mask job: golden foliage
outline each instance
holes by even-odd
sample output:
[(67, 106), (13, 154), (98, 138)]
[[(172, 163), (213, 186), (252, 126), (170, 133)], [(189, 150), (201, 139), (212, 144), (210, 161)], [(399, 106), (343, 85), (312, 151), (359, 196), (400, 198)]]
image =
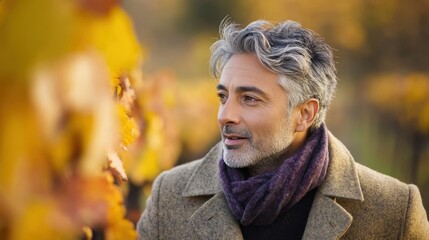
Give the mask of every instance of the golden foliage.
[(371, 103), (375, 105), (378, 109), (387, 113), (396, 118), (399, 122), (405, 126), (409, 126), (414, 129), (424, 134), (429, 134), (429, 76), (425, 74), (416, 72), (405, 75), (396, 74), (392, 73), (380, 74), (368, 78), (366, 87), (367, 91), (365, 95)]
[(126, 147), (127, 146), (134, 142), (137, 137), (139, 137), (140, 133), (139, 129), (136, 122), (135, 123), (134, 119), (127, 114), (124, 105), (118, 105), (118, 115), (120, 120), (121, 126), (121, 132), (122, 145), (123, 143)]
[(178, 87), (178, 99), (180, 99), (178, 106), (180, 118), (179, 123), (181, 141), (183, 144), (192, 155), (200, 152), (209, 146), (211, 146), (219, 137), (219, 131), (217, 123), (217, 112), (219, 104), (219, 100), (216, 94), (216, 87), (217, 81), (213, 79), (200, 79), (187, 82), (182, 82)]
[(364, 45), (366, 41), (366, 35), (363, 24), (359, 19), (361, 12), (365, 10), (365, 2), (360, 0), (336, 1), (335, 4), (328, 0), (314, 1), (284, 0), (275, 0), (268, 2), (253, 0), (238, 1), (239, 9), (246, 13), (243, 17), (252, 21), (256, 19), (265, 19), (271, 21), (283, 21), (289, 19), (300, 22), (305, 27), (320, 33), (324, 33), (324, 37), (331, 37), (334, 42), (334, 45), (343, 47), (349, 49), (358, 49)]
[(137, 76), (131, 76), (131, 82), (135, 87), (135, 97), (134, 107), (129, 108), (131, 112), (137, 106), (144, 110), (139, 114), (135, 114), (134, 119), (138, 126), (142, 126), (142, 135), (139, 139), (129, 146), (129, 151), (121, 153), (125, 160), (126, 169), (134, 183), (152, 182), (162, 170), (168, 169), (174, 166), (181, 149), (180, 148), (179, 136), (177, 130), (178, 126), (174, 115), (175, 101), (176, 101), (175, 90), (176, 86), (174, 77), (167, 73), (160, 73), (152, 76), (148, 76), (143, 83), (137, 81), (139, 78), (137, 72)]
[(110, 76), (112, 77), (112, 86), (117, 86), (119, 82), (117, 77), (124, 72), (129, 72), (134, 69), (141, 55), (141, 50), (136, 38), (134, 36), (132, 25), (125, 12), (120, 7), (113, 7), (106, 17), (100, 17), (96, 15), (89, 15), (84, 13), (80, 13), (80, 17), (78, 23), (78, 28), (83, 30), (78, 32), (77, 37), (77, 43), (81, 43), (77, 47), (84, 49), (89, 46), (94, 48), (101, 54), (109, 69)]
[(113, 176), (124, 181), (127, 177), (118, 152), (139, 137), (140, 129), (134, 121), (124, 96), (132, 95), (130, 86), (114, 99), (115, 91), (121, 86), (120, 76), (128, 74), (138, 67), (141, 55), (141, 49), (134, 35), (131, 22), (115, 1), (95, 2), (49, 0), (45, 1), (17, 1), (0, 1), (0, 82), (2, 86), (0, 90), (0, 217), (0, 234), (3, 239), (80, 239), (84, 236), (90, 239), (93, 234), (92, 229), (101, 229), (106, 239), (135, 239), (136, 235), (133, 224), (125, 218), (125, 209), (122, 194), (114, 183)]
[(62, 2), (57, 0), (35, 1), (12, 1), (4, 0), (0, 4), (4, 11), (0, 28), (0, 53), (0, 76), (20, 77), (14, 81), (23, 80), (29, 80), (26, 77), (37, 62), (43, 59), (54, 59), (66, 53), (69, 49), (72, 42), (72, 37), (75, 30), (74, 17), (72, 11), (72, 5), (68, 2)]

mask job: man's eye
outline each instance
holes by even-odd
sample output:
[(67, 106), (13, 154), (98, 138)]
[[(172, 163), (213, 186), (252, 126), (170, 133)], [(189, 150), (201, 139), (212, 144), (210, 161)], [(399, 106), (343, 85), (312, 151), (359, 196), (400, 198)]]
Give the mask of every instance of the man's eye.
[(247, 102), (254, 103), (258, 101), (259, 100), (251, 96), (244, 96), (243, 99), (246, 103)]
[(222, 104), (226, 102), (227, 98), (227, 96), (226, 95), (222, 93), (218, 93), (217, 96), (218, 94), (219, 99)]

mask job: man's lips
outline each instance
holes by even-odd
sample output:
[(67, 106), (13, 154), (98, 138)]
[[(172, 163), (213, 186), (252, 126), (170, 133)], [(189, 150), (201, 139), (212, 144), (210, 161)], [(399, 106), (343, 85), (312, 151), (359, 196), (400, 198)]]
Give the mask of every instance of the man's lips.
[(242, 144), (242, 143), (248, 139), (249, 138), (240, 135), (230, 134), (224, 134), (223, 136), (224, 140), (224, 144), (227, 145), (231, 146), (238, 145)]

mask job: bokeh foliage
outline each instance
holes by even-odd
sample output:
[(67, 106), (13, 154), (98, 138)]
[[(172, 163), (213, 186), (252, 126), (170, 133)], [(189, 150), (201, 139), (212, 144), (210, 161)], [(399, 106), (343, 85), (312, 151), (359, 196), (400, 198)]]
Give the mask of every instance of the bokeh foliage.
[(132, 21), (117, 1), (71, 1), (49, 0), (41, 1), (21, 0), (0, 2), (0, 114), (0, 235), (2, 239), (136, 239), (134, 223), (126, 218), (127, 210), (124, 197), (127, 193), (126, 181), (138, 183), (152, 178), (161, 170), (171, 167), (176, 157), (174, 150), (174, 137), (170, 137), (170, 155), (160, 158), (166, 133), (162, 127), (169, 114), (163, 114), (171, 104), (163, 102), (166, 87), (156, 92), (154, 87), (143, 79), (140, 67), (142, 62), (142, 49), (136, 38)]
[[(244, 25), (256, 19), (264, 19), (272, 21), (294, 20), (322, 35), (334, 49), (340, 82), (336, 98), (328, 115), (328, 126), (350, 149), (356, 160), (377, 170), (394, 176), (406, 182), (413, 182), (420, 187), (426, 209), (429, 209), (429, 138), (427, 127), (429, 123), (427, 110), (429, 95), (428, 85), (429, 47), (429, 2), (425, 0), (413, 0), (405, 2), (398, 0), (385, 0), (375, 1), (367, 0), (333, 1), (324, 0), (314, 1), (282, 0), (263, 1), (251, 0), (237, 0), (226, 3), (213, 0), (194, 1), (190, 0), (159, 0), (156, 4), (142, 1), (132, 0), (125, 2), (124, 6), (138, 25), (137, 32), (139, 39), (148, 46), (148, 60), (144, 67), (147, 72), (155, 72), (161, 69), (168, 69), (177, 75), (177, 85), (191, 85), (186, 92), (193, 95), (192, 83), (196, 79), (200, 79), (201, 84), (214, 84), (208, 80), (208, 70), (209, 48), (218, 36), (217, 30), (221, 20), (228, 16), (231, 20)], [(217, 116), (213, 114), (201, 120), (207, 123), (206, 128), (216, 129), (216, 124), (209, 121)], [(195, 154), (186, 154), (185, 148), (181, 159), (191, 160)], [(201, 145), (200, 157), (207, 148), (197, 142), (193, 145)], [(145, 12), (158, 12), (163, 14), (145, 14)], [(194, 103), (201, 102), (196, 94)], [(215, 94), (213, 90), (205, 95)]]

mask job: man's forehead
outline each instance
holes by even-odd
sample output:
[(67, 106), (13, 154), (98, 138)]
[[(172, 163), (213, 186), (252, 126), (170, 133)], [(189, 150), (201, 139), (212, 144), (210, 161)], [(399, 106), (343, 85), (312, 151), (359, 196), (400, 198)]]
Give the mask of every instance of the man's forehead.
[(272, 73), (272, 72), (263, 66), (260, 62), (256, 55), (252, 54), (235, 54), (228, 60), (223, 69), (222, 73), (235, 72), (239, 73), (242, 72), (250, 72), (264, 74), (268, 74)]
[(221, 79), (227, 77), (240, 77), (240, 76), (248, 78), (258, 78), (263, 77), (268, 74), (266, 73), (268, 72), (263, 71), (260, 69), (244, 67), (236, 66), (238, 67), (233, 66), (229, 66), (224, 68), (221, 74)]

